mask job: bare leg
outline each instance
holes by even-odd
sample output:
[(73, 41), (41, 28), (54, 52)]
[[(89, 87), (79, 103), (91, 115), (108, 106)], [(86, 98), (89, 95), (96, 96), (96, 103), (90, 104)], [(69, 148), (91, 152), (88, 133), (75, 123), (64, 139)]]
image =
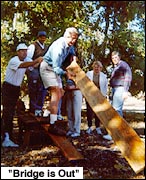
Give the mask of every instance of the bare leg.
[(51, 93), (50, 108), (50, 114), (51, 112), (50, 117), (50, 123), (52, 124), (56, 123), (54, 122), (58, 120), (57, 119), (58, 105), (59, 101), (62, 95), (61, 90), (59, 87), (50, 87), (50, 89), (49, 89)]
[(50, 113), (51, 111), (50, 118), (50, 126), (48, 130), (49, 132), (60, 135), (64, 135), (67, 133), (59, 127), (58, 127), (56, 123), (55, 123), (57, 120), (58, 104), (60, 99), (62, 95), (62, 92), (60, 88), (58, 87), (50, 87), (50, 89), (49, 89), (51, 93), (50, 108)]
[(58, 109), (58, 105), (60, 98), (60, 89), (57, 87), (50, 87), (51, 96), (50, 105), (50, 110), (51, 114), (57, 114)]

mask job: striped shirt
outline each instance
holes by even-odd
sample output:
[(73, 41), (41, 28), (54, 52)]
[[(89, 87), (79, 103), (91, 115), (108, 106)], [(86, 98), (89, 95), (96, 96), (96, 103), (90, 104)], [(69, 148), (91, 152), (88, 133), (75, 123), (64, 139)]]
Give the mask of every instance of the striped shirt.
[(129, 66), (125, 61), (121, 60), (120, 60), (118, 64), (115, 67), (111, 75), (110, 82), (110, 86), (114, 88), (115, 87), (122, 86), (124, 87), (126, 91), (128, 91), (131, 84), (132, 78), (132, 74), (131, 70)]

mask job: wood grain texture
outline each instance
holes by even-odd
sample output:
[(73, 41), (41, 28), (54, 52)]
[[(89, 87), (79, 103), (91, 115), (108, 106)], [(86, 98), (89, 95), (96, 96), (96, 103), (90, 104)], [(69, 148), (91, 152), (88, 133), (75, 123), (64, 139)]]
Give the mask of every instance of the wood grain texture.
[(115, 143), (129, 164), (135, 172), (136, 173), (137, 173), (143, 170), (145, 166), (145, 145), (138, 135), (134, 130), (126, 121), (126, 120), (119, 115), (111, 105), (108, 100), (104, 97), (100, 91), (91, 80), (87, 77), (85, 73), (74, 60), (67, 68), (68, 72), (74, 75), (73, 79), (78, 87), (79, 87), (83, 95), (86, 99), (93, 110), (104, 126), (108, 132), (112, 137)]
[(61, 136), (53, 134), (48, 131), (49, 124), (43, 124), (42, 126), (45, 130), (49, 137), (51, 137), (51, 138), (55, 144), (56, 145), (58, 146), (66, 158), (70, 161), (76, 160), (80, 160), (84, 159), (84, 158), (81, 153), (77, 151), (77, 150), (72, 144), (65, 136)]

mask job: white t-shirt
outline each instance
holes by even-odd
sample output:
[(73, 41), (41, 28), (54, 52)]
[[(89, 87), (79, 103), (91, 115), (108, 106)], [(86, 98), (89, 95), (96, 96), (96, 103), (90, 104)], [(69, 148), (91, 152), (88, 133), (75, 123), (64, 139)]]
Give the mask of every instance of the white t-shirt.
[(17, 57), (19, 56), (13, 56), (15, 57), (11, 58), (6, 69), (5, 81), (11, 84), (16, 86), (20, 86), (23, 80), (24, 76), (25, 73), (27, 68), (18, 68), (20, 64), (24, 62), (29, 62), (33, 60), (27, 57), (23, 60), (25, 61), (19, 61), (21, 60)]

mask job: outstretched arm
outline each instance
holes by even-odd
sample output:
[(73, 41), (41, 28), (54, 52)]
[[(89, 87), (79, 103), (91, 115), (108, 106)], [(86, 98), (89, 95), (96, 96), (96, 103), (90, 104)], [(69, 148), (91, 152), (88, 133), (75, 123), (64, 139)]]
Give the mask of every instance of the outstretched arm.
[(31, 66), (35, 67), (34, 66), (36, 67), (37, 66), (42, 62), (43, 58), (41, 57), (38, 58), (33, 61), (27, 62), (25, 62), (21, 63), (18, 68), (26, 68)]

